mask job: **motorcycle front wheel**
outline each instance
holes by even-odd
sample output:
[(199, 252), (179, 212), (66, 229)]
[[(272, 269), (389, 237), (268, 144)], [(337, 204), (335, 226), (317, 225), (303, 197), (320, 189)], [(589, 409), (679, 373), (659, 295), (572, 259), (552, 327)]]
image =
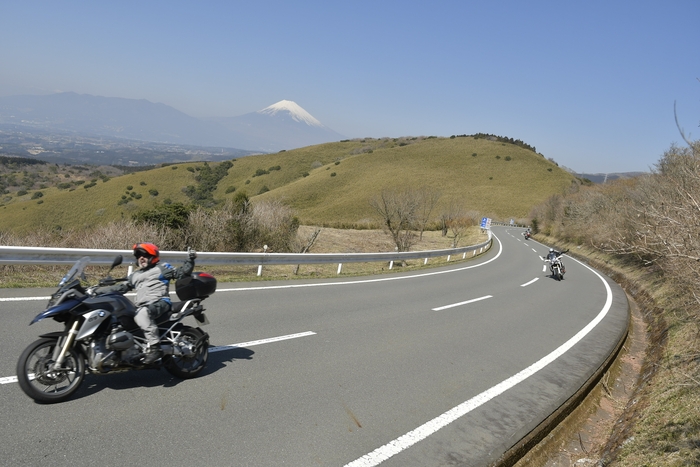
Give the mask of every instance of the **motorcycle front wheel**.
[(204, 332), (199, 329), (186, 326), (181, 329), (180, 339), (186, 343), (192, 350), (192, 355), (187, 356), (181, 355), (168, 355), (163, 358), (163, 365), (168, 372), (177, 377), (183, 379), (195, 378), (204, 368), (208, 359), (208, 339), (205, 338)]
[(54, 361), (52, 357), (58, 341), (52, 338), (44, 338), (36, 341), (26, 348), (20, 357), (17, 366), (17, 376), (20, 387), (28, 396), (41, 403), (55, 403), (65, 401), (78, 389), (85, 376), (85, 364), (83, 358), (74, 350), (70, 348), (60, 369), (52, 369)]

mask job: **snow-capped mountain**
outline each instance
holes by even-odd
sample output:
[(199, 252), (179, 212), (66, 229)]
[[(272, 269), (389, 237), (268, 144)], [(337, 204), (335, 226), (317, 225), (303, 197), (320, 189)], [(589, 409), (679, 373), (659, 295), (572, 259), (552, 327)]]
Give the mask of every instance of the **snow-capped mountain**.
[(271, 152), (341, 140), (343, 136), (325, 126), (295, 102), (284, 100), (258, 111), (236, 117), (197, 119), (164, 104), (157, 104), (144, 100), (102, 97), (67, 92), (41, 96), (18, 96), (0, 97), (0, 125), (8, 125), (20, 133), (29, 130), (66, 132), (78, 135), (112, 137), (160, 143), (243, 149), (252, 151)]
[(344, 138), (342, 135), (325, 126), (295, 102), (287, 100), (282, 100), (259, 111), (246, 114), (236, 117), (209, 119), (225, 128), (239, 141), (239, 148), (269, 152), (275, 152), (284, 149), (290, 149), (340, 140)]
[(274, 116), (280, 113), (288, 113), (292, 119), (298, 122), (306, 123), (308, 125), (313, 126), (324, 127), (321, 123), (295, 102), (287, 100), (282, 100), (257, 112), (265, 115)]

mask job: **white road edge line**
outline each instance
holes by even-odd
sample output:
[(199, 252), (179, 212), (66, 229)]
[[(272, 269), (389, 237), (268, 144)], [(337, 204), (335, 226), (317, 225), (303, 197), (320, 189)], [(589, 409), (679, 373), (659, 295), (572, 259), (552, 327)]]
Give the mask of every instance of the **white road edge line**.
[[(315, 332), (309, 331), (305, 332), (287, 335), (264, 339), (228, 345), (209, 347), (209, 353), (211, 353), (240, 348), (248, 347), (287, 340), (315, 335)], [(8, 377), (4, 377), (0, 378), (0, 385), (18, 382), (17, 376), (12, 376)]]
[(539, 278), (535, 278), (530, 281), (526, 283), (522, 284), (521, 283), (521, 287), (525, 287), (539, 280)]
[(586, 326), (566, 342), (552, 352), (530, 366), (489, 389), (464, 402), (413, 430), (361, 457), (345, 465), (345, 467), (374, 467), (393, 456), (410, 447), (503, 393), (509, 389), (524, 381), (554, 361), (565, 353), (581, 340), (600, 323), (610, 310), (612, 303), (612, 292), (608, 283), (600, 274), (585, 264), (577, 261), (590, 270), (602, 281), (606, 289), (607, 297), (605, 304), (597, 316)]
[(487, 299), (492, 298), (492, 295), (488, 295), (481, 297), (466, 301), (453, 304), (447, 305), (441, 307), (433, 308), (432, 311), (441, 311), (447, 309), (472, 303)]

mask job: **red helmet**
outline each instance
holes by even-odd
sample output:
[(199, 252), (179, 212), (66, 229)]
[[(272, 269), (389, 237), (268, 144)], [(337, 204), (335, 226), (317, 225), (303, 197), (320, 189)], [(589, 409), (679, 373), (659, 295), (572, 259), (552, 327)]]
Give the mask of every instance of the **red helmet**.
[(138, 243), (133, 246), (134, 255), (137, 259), (140, 257), (148, 257), (148, 265), (152, 266), (159, 262), (159, 248), (155, 244), (151, 243)]

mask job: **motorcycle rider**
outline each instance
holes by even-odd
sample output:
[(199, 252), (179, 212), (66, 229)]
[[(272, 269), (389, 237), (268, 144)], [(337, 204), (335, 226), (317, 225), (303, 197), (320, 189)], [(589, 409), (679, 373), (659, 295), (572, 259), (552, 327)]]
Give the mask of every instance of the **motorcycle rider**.
[(179, 279), (189, 276), (194, 268), (194, 260), (197, 255), (195, 250), (188, 249), (188, 257), (180, 268), (173, 268), (169, 263), (160, 263), (159, 248), (153, 243), (146, 242), (133, 245), (133, 253), (137, 261), (139, 268), (127, 277), (127, 281), (112, 286), (102, 287), (96, 290), (96, 293), (116, 292), (123, 293), (136, 289), (136, 299), (134, 300), (137, 310), (134, 320), (143, 331), (148, 344), (148, 350), (142, 363), (149, 364), (156, 362), (164, 354), (160, 348), (158, 330), (154, 320), (171, 309), (172, 305), (169, 295), (169, 282), (173, 279)]
[[(570, 250), (569, 249), (560, 252), (551, 248), (550, 247), (547, 257), (542, 257), (543, 260), (548, 260), (552, 262), (557, 258), (562, 255), (568, 252)], [(563, 262), (561, 264), (562, 269), (562, 273), (565, 273), (565, 268)]]

